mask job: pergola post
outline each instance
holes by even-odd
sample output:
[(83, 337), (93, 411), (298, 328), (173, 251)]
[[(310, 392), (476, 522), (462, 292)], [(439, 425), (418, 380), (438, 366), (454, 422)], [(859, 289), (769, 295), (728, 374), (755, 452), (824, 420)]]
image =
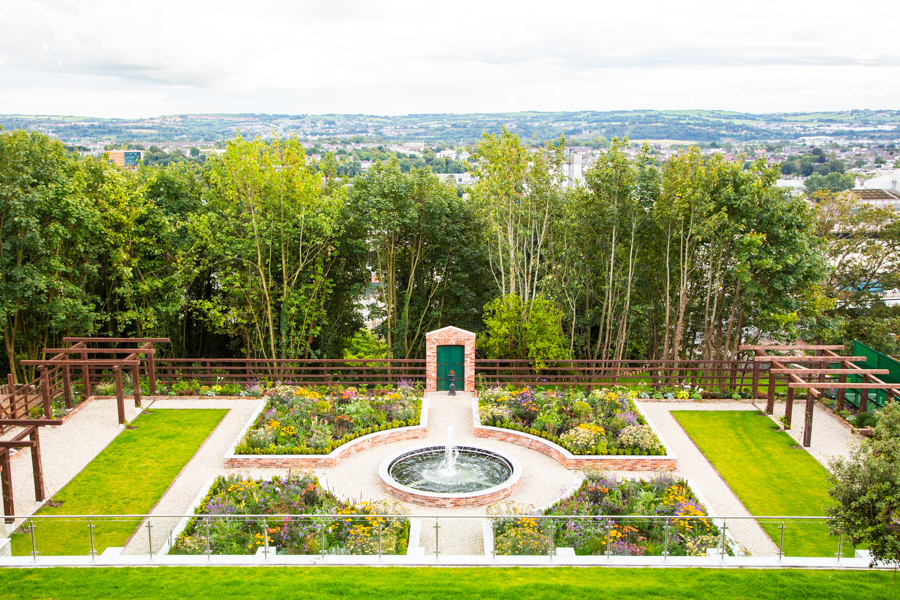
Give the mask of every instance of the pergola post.
[(84, 362), (82, 368), (83, 390), (84, 400), (87, 400), (91, 395), (90, 366), (87, 361), (88, 357), (88, 352), (84, 349), (81, 353), (81, 358)]
[(803, 446), (807, 448), (811, 446), (811, 438), (813, 419), (814, 401), (814, 397), (811, 389), (807, 389), (807, 395), (806, 406), (805, 423), (803, 435)]
[(38, 502), (43, 502), (45, 498), (44, 480), (42, 466), (38, 428), (36, 426), (28, 437), (32, 443), (31, 448), (31, 453), (35, 494), (35, 500)]
[(752, 391), (752, 397), (755, 401), (758, 396), (758, 392), (760, 373), (760, 363), (753, 356), (753, 368)]
[[(845, 396), (846, 390), (842, 387), (838, 389), (837, 396), (837, 410), (841, 411), (845, 409)], [(842, 373), (839, 377), (839, 382), (842, 384), (846, 383), (847, 379), (847, 375)]]
[[(148, 355), (148, 370), (149, 392), (151, 396), (155, 396), (157, 392), (156, 370), (155, 353), (151, 351)], [(152, 343), (149, 344), (152, 351)]]
[(770, 362), (768, 387), (767, 394), (766, 414), (771, 416), (774, 412), (775, 388), (776, 384), (776, 375), (772, 370), (776, 363)]
[(792, 424), (792, 412), (794, 397), (794, 389), (788, 386), (786, 398), (785, 413), (785, 429), (790, 431)]
[(141, 407), (142, 400), (140, 384), (140, 370), (139, 363), (133, 367), (132, 374), (132, 378), (134, 394), (134, 405), (137, 409)]
[(114, 365), (112, 369), (114, 373), (117, 403), (118, 419), (119, 425), (124, 425), (126, 420), (125, 415), (124, 398), (123, 385), (121, 367), (118, 365)]
[(9, 449), (5, 448), (0, 448), (0, 491), (2, 491), (4, 513), (6, 523), (10, 524), (14, 523), (14, 519), (10, 516), (15, 514), (14, 501), (10, 463)]
[(10, 402), (10, 418), (16, 418), (17, 414), (16, 407), (16, 389), (14, 381), (14, 377), (12, 373), (8, 373), (7, 376), (7, 382), (8, 392), (10, 396), (9, 400)]
[(72, 398), (71, 379), (70, 370), (68, 365), (62, 365), (63, 390), (66, 409), (72, 409)]
[(49, 370), (44, 366), (38, 366), (38, 370), (40, 374), (40, 382), (44, 412), (44, 416), (48, 419), (53, 419), (53, 414), (51, 396)]

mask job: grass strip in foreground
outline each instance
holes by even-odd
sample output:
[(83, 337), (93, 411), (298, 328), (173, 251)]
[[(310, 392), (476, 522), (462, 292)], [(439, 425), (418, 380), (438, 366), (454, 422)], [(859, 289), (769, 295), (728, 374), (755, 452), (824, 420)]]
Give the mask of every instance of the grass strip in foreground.
[[(675, 411), (671, 413), (717, 470), (752, 515), (824, 516), (824, 506), (831, 503), (827, 470), (805, 450), (796, 448), (797, 442), (762, 413), (750, 411)], [(837, 553), (838, 539), (830, 535), (824, 522), (793, 521), (785, 523), (784, 552), (789, 556), (832, 557)], [(763, 528), (777, 545), (780, 535), (779, 522), (760, 522)], [(848, 547), (843, 554), (851, 557), (854, 551)]]
[(267, 598), (398, 600), (449, 599), (571, 600), (575, 598), (655, 599), (672, 598), (720, 599), (725, 598), (752, 598), (782, 600), (817, 598), (868, 600), (897, 597), (900, 587), (890, 572), (874, 571), (708, 569), (546, 568), (482, 568), (254, 567), (232, 568), (210, 567), (181, 567), (173, 568), (0, 569), (0, 596), (8, 600), (63, 598), (71, 600), (189, 598), (193, 600)]
[[(62, 502), (62, 507), (43, 506), (36, 515), (147, 514), (228, 411), (223, 409), (155, 409), (140, 415), (133, 423), (135, 429), (125, 429), (55, 496), (54, 500)], [(39, 556), (60, 555), (87, 555), (91, 549), (88, 522), (82, 519), (64, 520), (35, 520), (35, 540)], [(97, 553), (108, 547), (122, 546), (139, 523), (140, 519), (104, 520), (94, 520), (94, 540)], [(13, 554), (17, 556), (30, 555), (32, 549), (30, 536), (25, 532), (12, 535)]]

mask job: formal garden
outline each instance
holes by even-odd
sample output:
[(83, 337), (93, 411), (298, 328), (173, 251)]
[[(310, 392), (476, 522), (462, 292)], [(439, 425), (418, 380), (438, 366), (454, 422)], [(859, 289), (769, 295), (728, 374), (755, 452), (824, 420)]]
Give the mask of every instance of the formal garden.
[(563, 447), (575, 455), (665, 455), (664, 447), (635, 405), (639, 392), (620, 388), (598, 389), (588, 392), (574, 388), (554, 389), (510, 386), (504, 387), (481, 388), (479, 395), (479, 414), (482, 425), (516, 430), (539, 436)]
[[(554, 547), (572, 547), (578, 556), (706, 556), (708, 548), (721, 546), (720, 531), (685, 480), (667, 473), (660, 473), (650, 478), (622, 480), (614, 474), (589, 471), (580, 487), (572, 496), (558, 502), (540, 513), (511, 518), (498, 518), (493, 521), (494, 551), (499, 555), (528, 555), (547, 554)], [(488, 508), (488, 514), (526, 512), (523, 508), (506, 502)], [(723, 552), (732, 553), (727, 544)]]
[(266, 404), (258, 418), (235, 450), (235, 454), (327, 454), (340, 445), (366, 434), (420, 423), (422, 387), (408, 380), (400, 380), (396, 386), (381, 385), (372, 387), (336, 386), (302, 387), (279, 385), (262, 391)]
[[(217, 478), (196, 511), (202, 518), (192, 519), (173, 544), (170, 553), (180, 555), (227, 554), (256, 554), (261, 548), (268, 552), (292, 555), (343, 555), (406, 554), (409, 534), (409, 511), (394, 500), (352, 503), (340, 500), (332, 493), (322, 488), (317, 478), (309, 473), (290, 473), (269, 479), (255, 479), (238, 476), (229, 476)], [(314, 515), (347, 515), (339, 518), (318, 517)], [(256, 520), (245, 515), (261, 515)]]

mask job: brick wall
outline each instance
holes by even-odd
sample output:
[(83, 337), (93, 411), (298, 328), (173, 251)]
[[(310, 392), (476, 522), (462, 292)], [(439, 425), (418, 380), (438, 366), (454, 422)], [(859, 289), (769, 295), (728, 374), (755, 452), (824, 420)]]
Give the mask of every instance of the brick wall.
[(510, 486), (480, 496), (460, 497), (431, 497), (408, 492), (395, 488), (382, 479), (382, 487), (390, 494), (402, 501), (419, 505), (437, 508), (453, 508), (479, 506), (490, 504), (506, 498), (516, 492), (521, 482), (521, 478), (517, 478)]
[(426, 392), (432, 392), (436, 391), (437, 378), (436, 373), (437, 347), (444, 345), (457, 345), (464, 346), (465, 371), (463, 381), (464, 385), (460, 391), (475, 392), (475, 346), (476, 334), (454, 327), (446, 327), (426, 334)]
[(342, 445), (327, 455), (240, 455), (226, 456), (224, 462), (225, 468), (321, 468), (334, 467), (344, 459), (356, 453), (374, 446), (403, 440), (425, 438), (427, 428), (420, 425), (372, 433)]

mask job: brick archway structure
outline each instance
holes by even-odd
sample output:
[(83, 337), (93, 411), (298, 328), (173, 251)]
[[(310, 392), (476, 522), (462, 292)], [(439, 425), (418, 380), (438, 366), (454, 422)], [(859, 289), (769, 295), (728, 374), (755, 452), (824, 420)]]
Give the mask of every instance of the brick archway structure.
[(461, 391), (475, 392), (475, 346), (476, 334), (453, 326), (448, 326), (426, 334), (426, 392), (436, 392), (437, 384), (437, 346), (454, 345), (464, 346), (465, 374), (457, 388)]

